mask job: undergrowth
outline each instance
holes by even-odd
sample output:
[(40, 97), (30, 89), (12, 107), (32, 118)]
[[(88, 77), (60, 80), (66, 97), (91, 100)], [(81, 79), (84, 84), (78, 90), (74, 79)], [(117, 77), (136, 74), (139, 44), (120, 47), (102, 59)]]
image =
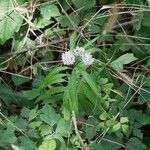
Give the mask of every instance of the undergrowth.
[(150, 37), (149, 33), (150, 29), (150, 4), (149, 0), (119, 0), (115, 1), (101, 0), (0, 0), (0, 105), (0, 149), (27, 150), (75, 150), (79, 149), (88, 150), (146, 150), (150, 148), (150, 110), (150, 73), (149, 69), (150, 65)]

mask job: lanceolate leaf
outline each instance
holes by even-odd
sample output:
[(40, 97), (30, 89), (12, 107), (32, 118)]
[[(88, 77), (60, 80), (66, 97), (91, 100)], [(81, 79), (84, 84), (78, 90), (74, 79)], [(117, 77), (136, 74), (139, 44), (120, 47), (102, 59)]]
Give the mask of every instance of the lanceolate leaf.
[(76, 44), (77, 32), (73, 32), (70, 38), (70, 50), (72, 51), (76, 46), (75, 47)]
[(54, 94), (56, 94), (64, 92), (65, 88), (66, 87), (60, 86), (56, 87), (54, 87), (51, 89), (46, 91), (46, 92), (39, 96), (37, 100), (35, 101), (38, 102), (44, 99), (49, 97), (50, 96)]
[(75, 68), (72, 72), (71, 77), (68, 82), (68, 84), (64, 93), (64, 98), (63, 98), (65, 105), (69, 106), (70, 111), (74, 111), (73, 110), (77, 113), (78, 113), (78, 98), (77, 94), (78, 90), (78, 83), (79, 85), (78, 81), (79, 82), (78, 78), (75, 74)]
[(39, 87), (38, 86), (38, 90), (40, 90), (44, 88), (46, 88), (46, 86), (51, 84), (63, 82), (66, 81), (62, 78), (66, 76), (65, 74), (60, 74), (59, 72), (63, 71), (69, 68), (67, 67), (58, 67), (54, 69), (50, 71), (50, 72), (46, 77)]
[(95, 82), (94, 81), (92, 77), (85, 71), (83, 71), (82, 74), (83, 77), (87, 83), (91, 88), (92, 90), (99, 99), (102, 100), (102, 97), (100, 93), (99, 88)]

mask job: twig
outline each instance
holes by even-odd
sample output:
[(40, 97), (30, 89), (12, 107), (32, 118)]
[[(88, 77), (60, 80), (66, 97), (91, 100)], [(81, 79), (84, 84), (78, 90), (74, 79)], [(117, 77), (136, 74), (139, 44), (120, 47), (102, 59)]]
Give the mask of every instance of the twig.
[(86, 150), (86, 146), (85, 146), (83, 141), (80, 135), (77, 127), (77, 123), (74, 111), (72, 111), (72, 119), (74, 126), (76, 135), (77, 135), (80, 145), (83, 149), (84, 150)]
[[(14, 55), (13, 58), (17, 55), (20, 54), (25, 53), (31, 50), (41, 49), (47, 47), (51, 46), (55, 44), (63, 43), (64, 42), (69, 41), (69, 38), (64, 38), (66, 39), (60, 39), (54, 40), (46, 44), (38, 45), (32, 48), (26, 48), (18, 50), (18, 51), (6, 54), (4, 54), (10, 56)], [(136, 19), (137, 20), (133, 20), (126, 22), (119, 24), (121, 25), (116, 25), (111, 28), (114, 30), (120, 28), (120, 26), (127, 26), (127, 25), (136, 23), (138, 20)], [(84, 34), (85, 38), (87, 36), (93, 35), (93, 33), (89, 32), (85, 33)]]
[(126, 149), (128, 150), (132, 150), (134, 149), (130, 149), (124, 145), (118, 142), (104, 138), (102, 138), (102, 140), (113, 144), (121, 146), (121, 147)]

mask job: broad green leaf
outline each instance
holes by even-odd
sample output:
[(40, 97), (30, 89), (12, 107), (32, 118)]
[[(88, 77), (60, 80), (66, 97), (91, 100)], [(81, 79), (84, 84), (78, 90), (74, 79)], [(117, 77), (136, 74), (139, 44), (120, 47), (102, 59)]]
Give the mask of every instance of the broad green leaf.
[[(142, 88), (139, 92), (138, 102), (141, 104), (148, 102), (150, 102), (150, 88)], [(147, 84), (147, 81), (146, 82)]]
[(29, 81), (31, 80), (28, 78), (21, 77), (14, 75), (12, 75), (12, 79), (15, 85), (18, 86)]
[(52, 128), (48, 125), (43, 125), (39, 127), (40, 133), (40, 134), (42, 137), (47, 135), (52, 134)]
[(77, 29), (80, 22), (80, 20), (78, 16), (73, 12), (74, 13), (72, 13), (68, 16), (61, 16), (57, 18), (56, 18), (59, 23), (60, 23), (62, 27), (69, 27), (69, 29)]
[(141, 126), (141, 124), (135, 123), (134, 122), (133, 131), (133, 135), (141, 139), (143, 139), (143, 133), (140, 128)]
[(14, 133), (15, 131), (15, 126), (11, 123), (7, 123), (7, 129), (1, 132), (0, 133), (0, 146), (6, 145), (7, 144), (11, 144), (15, 143), (17, 139), (16, 138)]
[(117, 124), (113, 126), (112, 131), (115, 132), (119, 130), (121, 126), (121, 123), (117, 123)]
[(1, 13), (0, 18), (0, 44), (4, 44), (7, 40), (11, 38), (15, 32), (19, 32), (18, 31), (21, 26), (23, 20), (21, 16), (20, 16), (18, 12), (14, 11), (13, 4), (11, 0), (1, 0), (0, 3), (1, 8), (0, 9), (0, 15)]
[(86, 123), (85, 129), (86, 137), (89, 141), (95, 136), (97, 131), (98, 131), (98, 128), (97, 127), (98, 123), (97, 119), (96, 119), (93, 117), (89, 117)]
[[(34, 24), (36, 25), (36, 28), (43, 28), (53, 23), (55, 23), (51, 20), (42, 18), (37, 18), (34, 20)], [(36, 30), (36, 29), (35, 28), (35, 30)]]
[(60, 136), (56, 134), (55, 136), (54, 134), (54, 138), (58, 140), (59, 140), (59, 142), (57, 146), (59, 147), (59, 150), (66, 150), (66, 143), (64, 139)]
[(112, 119), (108, 120), (106, 122), (107, 127), (111, 127), (115, 125), (116, 123), (116, 121)]
[(58, 5), (52, 4), (47, 4), (43, 6), (41, 6), (41, 10), (40, 8), (41, 12), (41, 16), (42, 15), (44, 19), (50, 19), (52, 17), (60, 16), (61, 15), (59, 10), (57, 6)]
[(30, 90), (22, 91), (23, 95), (29, 100), (32, 100), (41, 94), (39, 92), (37, 89), (34, 89)]
[(124, 70), (123, 69), (123, 65), (129, 64), (130, 63), (138, 59), (135, 57), (134, 56), (132, 53), (127, 53), (121, 56), (110, 64), (113, 68), (114, 69), (119, 72), (120, 71)]
[(131, 137), (127, 143), (127, 147), (130, 149), (139, 150), (144, 150), (148, 148), (137, 138), (135, 137), (132, 138)]
[(102, 129), (106, 127), (104, 122), (102, 122), (98, 124), (98, 127)]
[(42, 121), (35, 121), (31, 122), (28, 126), (30, 126), (28, 127), (34, 129), (41, 126), (42, 125)]
[(68, 137), (68, 136), (70, 133), (70, 121), (67, 121), (62, 118), (63, 119), (60, 119), (57, 125), (56, 131), (55, 132), (60, 135), (63, 136)]
[(32, 150), (36, 148), (36, 143), (35, 143), (30, 139), (29, 139), (23, 135), (24, 136), (20, 136), (18, 139), (19, 146), (21, 146), (23, 150)]
[(52, 29), (50, 28), (51, 29), (46, 29), (44, 32), (44, 34), (47, 38), (51, 40), (57, 38), (66, 34), (65, 30), (63, 29), (61, 29), (57, 27), (57, 28)]
[(39, 146), (38, 150), (55, 150), (57, 145), (55, 140), (46, 140), (48, 141), (44, 141), (43, 140), (42, 145)]
[(51, 126), (55, 125), (59, 120), (60, 118), (60, 116), (56, 114), (55, 110), (52, 108), (53, 107), (47, 104), (45, 104), (42, 109), (43, 114), (40, 115), (40, 119)]
[(101, 121), (102, 120), (106, 120), (108, 118), (108, 114), (105, 112), (103, 112), (100, 116)]
[(24, 107), (23, 107), (21, 111), (21, 116), (25, 118), (28, 118), (29, 116), (29, 114), (30, 110), (28, 108)]
[(38, 112), (38, 107), (36, 107), (30, 111), (29, 116), (29, 121), (30, 121), (37, 117), (38, 113), (37, 110)]
[(79, 0), (72, 0), (73, 3), (77, 8), (82, 10), (82, 9), (86, 10), (84, 9), (88, 9), (94, 6), (95, 6), (96, 2), (95, 0), (81, 0), (83, 1)]
[(33, 129), (29, 129), (28, 132), (28, 137), (38, 139), (40, 138), (38, 130)]
[(128, 131), (129, 127), (128, 125), (124, 124), (122, 126), (121, 124), (122, 131), (125, 133)]
[(11, 87), (4, 84), (0, 84), (0, 90), (1, 88), (0, 93), (0, 97), (6, 105), (16, 104), (21, 107), (26, 106), (32, 105), (33, 103), (33, 101), (27, 101), (27, 100), (21, 92), (16, 92), (11, 89)]
[(126, 117), (121, 117), (120, 119), (120, 123), (125, 123), (129, 122), (128, 118)]
[[(35, 47), (35, 43), (36, 45), (35, 41), (34, 41), (27, 37), (25, 37), (21, 40), (19, 39), (15, 39), (14, 37), (13, 43), (13, 47), (15, 50), (19, 50), (25, 48), (31, 48)], [(28, 51), (28, 53), (27, 54), (31, 56), (35, 55), (34, 54), (34, 52), (32, 51)], [(25, 60), (24, 61), (27, 59), (25, 57)], [(26, 62), (22, 62), (24, 63)]]

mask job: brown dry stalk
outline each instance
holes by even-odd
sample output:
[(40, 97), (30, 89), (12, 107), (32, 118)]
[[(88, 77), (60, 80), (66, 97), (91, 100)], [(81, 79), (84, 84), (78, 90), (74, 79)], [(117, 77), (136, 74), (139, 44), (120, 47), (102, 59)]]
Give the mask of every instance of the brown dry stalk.
[(113, 27), (116, 22), (116, 21), (118, 14), (119, 9), (117, 8), (117, 4), (114, 4), (114, 6), (111, 11), (111, 16), (109, 18), (104, 30), (104, 33), (108, 33), (113, 32)]
[(75, 115), (75, 113), (76, 112), (72, 111), (72, 119), (74, 126), (76, 135), (77, 135), (80, 145), (83, 149), (84, 150), (86, 150), (86, 147), (82, 139), (78, 130), (77, 123)]

